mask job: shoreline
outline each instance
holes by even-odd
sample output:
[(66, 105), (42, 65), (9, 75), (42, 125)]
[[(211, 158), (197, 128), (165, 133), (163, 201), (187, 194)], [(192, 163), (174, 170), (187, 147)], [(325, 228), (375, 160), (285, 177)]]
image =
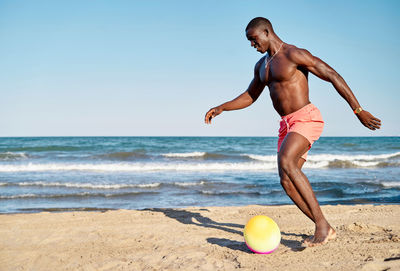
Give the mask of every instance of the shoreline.
[[(245, 270), (265, 270), (265, 266), (269, 266), (271, 270), (383, 270), (382, 265), (400, 269), (400, 205), (387, 205), (358, 204), (354, 205), (322, 205), (321, 207), (328, 220), (338, 232), (338, 238), (323, 246), (308, 248), (301, 247), (301, 241), (313, 233), (314, 225), (293, 205), (272, 206), (268, 205), (257, 205), (214, 207), (154, 208), (139, 210), (128, 210), (122, 209), (99, 212), (85, 211), (2, 214), (0, 224), (0, 265), (2, 270), (23, 270), (27, 269), (50, 270), (233, 270), (239, 268)], [(252, 253), (245, 245), (243, 237), (243, 227), (251, 217), (259, 214), (266, 215), (274, 219), (279, 226), (282, 234), (281, 244), (276, 251), (269, 255), (260, 255)]]
[[(21, 214), (27, 214), (50, 213), (57, 213), (84, 212), (98, 212), (103, 213), (109, 211), (144, 211), (154, 209), (178, 209), (201, 208), (224, 208), (222, 207), (230, 208), (228, 207), (237, 208), (251, 206), (274, 207), (287, 207), (296, 206), (293, 204), (253, 204), (249, 205), (229, 205), (195, 206), (171, 207), (150, 207), (134, 209), (114, 208), (105, 208), (87, 207), (55, 208), (23, 208), (27, 211), (15, 212), (0, 212), (0, 216), (8, 215)], [(352, 203), (324, 204), (320, 204), (320, 206), (329, 206), (333, 207), (338, 206), (376, 206), (400, 206), (400, 202), (398, 203), (378, 203), (369, 202), (367, 203)]]

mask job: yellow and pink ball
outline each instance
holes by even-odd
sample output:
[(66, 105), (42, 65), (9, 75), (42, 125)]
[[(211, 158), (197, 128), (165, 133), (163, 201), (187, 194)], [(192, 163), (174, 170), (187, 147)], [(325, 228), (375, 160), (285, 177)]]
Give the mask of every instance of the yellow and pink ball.
[(258, 215), (251, 218), (247, 223), (244, 229), (244, 236), (246, 244), (250, 250), (256, 253), (261, 254), (267, 254), (271, 253), (277, 249), (280, 243), (281, 239), (281, 235), (280, 230), (278, 226), (275, 221), (268, 217), (263, 215)]

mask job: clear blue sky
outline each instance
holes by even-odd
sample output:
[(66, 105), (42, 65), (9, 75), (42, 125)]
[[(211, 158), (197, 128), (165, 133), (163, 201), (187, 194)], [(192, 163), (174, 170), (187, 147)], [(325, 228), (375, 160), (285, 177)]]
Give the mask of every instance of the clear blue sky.
[(204, 115), (208, 109), (236, 97), (245, 90), (252, 78), (254, 64), (262, 56), (251, 47), (245, 37), (244, 28), (253, 17), (262, 16), (270, 19), (277, 33), (283, 41), (307, 49), (337, 70), (347, 82), (364, 108), (383, 120), (381, 131), (370, 131), (360, 124), (348, 105), (336, 92), (332, 85), (310, 75), (310, 100), (320, 108), (326, 124), (323, 136), (400, 136), (400, 89), (399, 85), (400, 35), (400, 1), (165, 1), (161, 0), (137, 1), (0, 1), (0, 136), (256, 136), (277, 136), (279, 116), (273, 109), (267, 88), (254, 105), (242, 110), (225, 112), (216, 118), (211, 126), (203, 123)]

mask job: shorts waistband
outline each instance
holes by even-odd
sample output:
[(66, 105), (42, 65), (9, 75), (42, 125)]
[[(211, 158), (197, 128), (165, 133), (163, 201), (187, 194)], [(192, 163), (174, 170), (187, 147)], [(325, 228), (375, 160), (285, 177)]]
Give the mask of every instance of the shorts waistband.
[(281, 117), (282, 119), (286, 119), (292, 117), (292, 116), (297, 114), (300, 113), (304, 112), (308, 112), (317, 107), (311, 103), (308, 104), (297, 110), (287, 115)]

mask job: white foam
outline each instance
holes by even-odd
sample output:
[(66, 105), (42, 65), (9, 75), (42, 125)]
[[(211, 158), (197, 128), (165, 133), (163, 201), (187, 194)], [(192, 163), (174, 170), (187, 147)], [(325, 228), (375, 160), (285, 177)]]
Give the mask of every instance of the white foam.
[[(246, 162), (237, 162), (191, 163), (167, 163), (147, 162), (139, 163), (131, 162), (109, 163), (32, 163), (15, 164), (15, 163), (0, 164), (0, 172), (30, 172), (53, 171), (95, 171), (116, 172), (120, 171), (125, 172), (144, 172), (167, 171), (259, 171), (269, 171), (277, 168), (276, 155), (256, 155), (246, 154), (251, 158), (260, 161)], [(306, 168), (324, 168), (329, 167), (330, 162), (339, 161), (348, 161), (356, 167), (375, 167), (387, 159), (400, 155), (400, 152), (376, 155), (355, 155), (351, 156), (347, 155), (325, 154), (309, 155), (304, 166)], [(183, 157), (188, 157), (189, 153), (185, 153)], [(194, 153), (190, 153), (192, 156)]]
[(323, 154), (309, 155), (307, 160), (312, 161), (318, 162), (319, 161), (332, 161), (336, 160), (347, 161), (368, 161), (383, 160), (394, 157), (400, 155), (400, 152), (395, 152), (397, 153), (392, 153), (376, 155), (351, 155), (329, 154)]
[(107, 197), (107, 196), (111, 196), (114, 194), (92, 194), (88, 192), (81, 192), (83, 193), (71, 194), (21, 194), (10, 196), (0, 196), (0, 199), (9, 199), (28, 198), (56, 198), (67, 197), (86, 196), (94, 196), (103, 195)]
[(386, 187), (400, 187), (400, 182), (382, 182), (382, 185)]
[(244, 154), (241, 156), (246, 156), (254, 160), (264, 161), (269, 162), (276, 162), (277, 160), (277, 155), (260, 155), (248, 154)]
[[(308, 155), (307, 161), (316, 162), (328, 162), (337, 160), (346, 161), (368, 161), (383, 160), (397, 156), (400, 156), (400, 152), (395, 152), (397, 153), (393, 153), (374, 155), (351, 155), (329, 154), (312, 154)], [(263, 155), (247, 154), (243, 154), (243, 156), (247, 156), (252, 159), (257, 160), (269, 162), (275, 162), (277, 159), (277, 155)], [(367, 164), (364, 165), (368, 166)]]
[(53, 186), (60, 187), (80, 188), (95, 189), (112, 189), (133, 188), (152, 188), (157, 187), (161, 185), (161, 183), (138, 184), (103, 184), (81, 183), (71, 183), (49, 182), (22, 182), (20, 183), (15, 183), (16, 185), (23, 186), (40, 186), (55, 187)]
[(203, 185), (206, 183), (203, 181), (199, 181), (201, 182), (185, 182), (187, 183), (183, 182), (174, 182), (174, 185), (181, 186), (192, 186)]
[(360, 167), (373, 167), (377, 166), (380, 162), (372, 162), (356, 161), (352, 161), (352, 163)]
[(307, 157), (307, 161), (304, 165), (304, 168), (314, 168), (312, 169), (321, 168), (325, 168), (329, 166), (329, 162), (327, 161), (323, 161), (313, 162), (308, 160), (308, 159)]
[(152, 188), (157, 187), (161, 185), (161, 183), (151, 183), (149, 184), (140, 184), (136, 185), (136, 187), (145, 188)]
[(5, 153), (0, 153), (0, 159), (3, 160), (13, 160), (21, 158), (23, 159), (27, 158), (27, 157), (26, 153), (22, 152), (3, 152)]
[(258, 163), (249, 162), (245, 163), (101, 163), (91, 164), (87, 163), (81, 164), (55, 163), (35, 164), (36, 163), (22, 164), (16, 164), (0, 165), (0, 172), (24, 172), (61, 171), (105, 171), (109, 172), (120, 171), (126, 172), (163, 171), (222, 171), (226, 170), (233, 171), (249, 171), (247, 170), (264, 171), (276, 168), (276, 163)]
[(191, 152), (189, 153), (171, 153), (161, 154), (165, 157), (172, 157), (183, 158), (196, 157), (200, 157), (205, 155), (207, 153), (203, 152)]
[[(106, 194), (102, 193), (80, 192), (82, 193), (66, 194), (21, 194), (9, 196), (0, 196), (0, 199), (9, 199), (30, 198), (55, 198), (76, 197), (82, 197), (87, 196), (96, 197), (100, 196), (103, 197), (115, 197), (129, 195), (138, 195), (145, 194), (146, 192), (141, 192), (121, 193), (110, 193)], [(147, 193), (151, 193), (152, 192), (148, 192)]]
[(24, 198), (37, 197), (37, 195), (35, 194), (19, 194), (21, 195), (5, 196), (0, 196), (0, 199), (9, 199)]
[(208, 191), (204, 190), (204, 192), (202, 189), (201, 193), (203, 194), (214, 195), (218, 193), (212, 191)]

